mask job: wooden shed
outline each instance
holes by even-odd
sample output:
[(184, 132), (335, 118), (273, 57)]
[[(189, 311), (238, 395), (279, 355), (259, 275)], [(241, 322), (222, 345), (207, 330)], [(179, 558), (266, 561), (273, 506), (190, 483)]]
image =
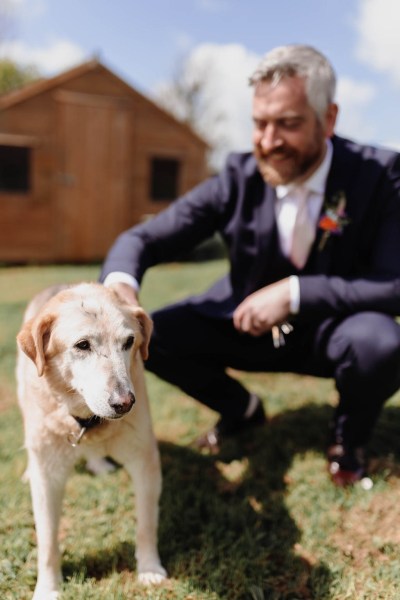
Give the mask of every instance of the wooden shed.
[(206, 155), (208, 147), (189, 127), (179, 122), (95, 59), (48, 80), (41, 80), (17, 91), (0, 97), (0, 262), (56, 262), (101, 260), (118, 234), (128, 227), (158, 212), (174, 199), (207, 177)]

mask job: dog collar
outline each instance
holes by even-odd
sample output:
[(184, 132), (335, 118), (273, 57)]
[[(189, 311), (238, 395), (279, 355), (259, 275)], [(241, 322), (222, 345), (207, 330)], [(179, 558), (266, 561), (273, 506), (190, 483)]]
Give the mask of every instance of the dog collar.
[(80, 417), (74, 416), (73, 417), (80, 426), (86, 430), (91, 429), (101, 423), (103, 419), (100, 417), (96, 415), (92, 415), (91, 417), (85, 419)]
[(81, 429), (79, 433), (75, 433), (71, 432), (68, 436), (68, 442), (72, 445), (70, 446), (76, 447), (80, 442), (82, 438), (86, 431), (95, 427), (101, 423), (103, 419), (96, 415), (94, 415), (86, 419), (75, 416), (73, 417), (79, 425), (80, 425)]

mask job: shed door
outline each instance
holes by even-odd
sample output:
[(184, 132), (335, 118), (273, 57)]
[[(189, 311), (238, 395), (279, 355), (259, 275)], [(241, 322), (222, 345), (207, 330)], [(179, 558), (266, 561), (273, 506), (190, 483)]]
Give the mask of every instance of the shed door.
[(57, 203), (56, 232), (59, 258), (66, 260), (90, 260), (103, 258), (117, 235), (130, 224), (130, 190), (132, 122), (132, 102), (128, 99), (70, 92), (59, 91), (55, 97), (59, 101), (58, 120), (58, 133), (59, 171), (57, 175)]

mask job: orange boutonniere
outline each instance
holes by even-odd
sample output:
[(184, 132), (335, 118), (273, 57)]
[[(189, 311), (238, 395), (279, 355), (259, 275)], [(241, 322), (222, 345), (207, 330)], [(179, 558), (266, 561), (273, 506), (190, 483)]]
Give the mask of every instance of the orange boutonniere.
[(339, 191), (328, 201), (326, 203), (323, 208), (323, 213), (319, 221), (318, 226), (323, 232), (318, 248), (321, 252), (325, 246), (331, 235), (341, 235), (345, 226), (350, 223), (350, 219), (347, 216), (345, 211), (346, 205), (346, 197), (344, 191)]

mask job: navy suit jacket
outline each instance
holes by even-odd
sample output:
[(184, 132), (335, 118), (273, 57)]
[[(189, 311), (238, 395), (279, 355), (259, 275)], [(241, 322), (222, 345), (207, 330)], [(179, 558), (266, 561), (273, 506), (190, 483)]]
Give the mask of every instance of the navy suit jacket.
[(327, 182), (323, 212), (328, 202), (339, 192), (345, 193), (348, 222), (337, 235), (331, 235), (321, 250), (320, 242), (323, 231), (319, 229), (307, 264), (300, 272), (283, 256), (279, 246), (274, 207), (275, 191), (261, 177), (252, 153), (234, 153), (229, 156), (225, 167), (220, 174), (204, 182), (176, 201), (167, 209), (147, 222), (134, 227), (120, 235), (111, 249), (103, 266), (101, 281), (111, 271), (123, 271), (131, 274), (140, 282), (146, 270), (155, 264), (173, 260), (218, 231), (227, 245), (230, 268), (229, 273), (203, 294), (190, 300), (198, 310), (211, 316), (229, 318), (237, 305), (249, 294), (268, 284), (292, 274), (298, 275), (300, 284), (300, 318), (322, 320), (361, 311), (376, 311), (400, 316), (400, 154), (389, 150), (358, 144), (334, 135), (332, 163)]

